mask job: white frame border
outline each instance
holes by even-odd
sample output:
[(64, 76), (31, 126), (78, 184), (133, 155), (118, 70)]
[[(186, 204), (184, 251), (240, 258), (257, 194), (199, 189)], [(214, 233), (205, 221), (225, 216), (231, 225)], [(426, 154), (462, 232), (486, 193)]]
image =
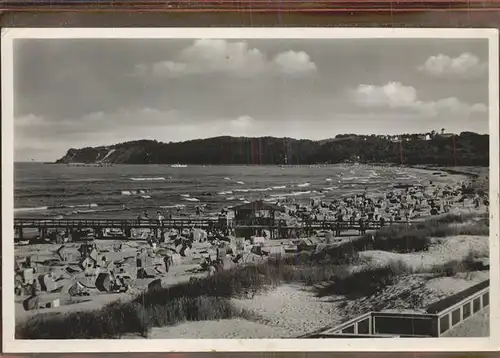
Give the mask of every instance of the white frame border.
[[(416, 351), (486, 351), (499, 349), (500, 328), (499, 201), (499, 42), (497, 29), (356, 28), (117, 28), (4, 28), (1, 33), (2, 67), (2, 228), (3, 271), (3, 322), (3, 351), (9, 353), (38, 353), (137, 352), (158, 352), (261, 351), (354, 351), (358, 352), (377, 351), (407, 352)], [(489, 44), (489, 59), (490, 179), (490, 260), (493, 268), (490, 272), (490, 337), (478, 338), (443, 338), (354, 339), (160, 339), (142, 340), (109, 340), (15, 340), (14, 335), (15, 321), (12, 271), (14, 254), (13, 235), (13, 177), (14, 173), (13, 138), (13, 40), (22, 38), (43, 39), (98, 39), (109, 39), (126, 38), (133, 39), (206, 38), (241, 39), (260, 38), (277, 39), (322, 38), (365, 39), (400, 38), (487, 39)]]

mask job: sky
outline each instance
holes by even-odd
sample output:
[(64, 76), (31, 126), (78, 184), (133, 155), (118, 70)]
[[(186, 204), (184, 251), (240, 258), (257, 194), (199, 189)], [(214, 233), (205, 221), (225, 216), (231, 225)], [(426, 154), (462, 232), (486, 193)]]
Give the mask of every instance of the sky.
[(420, 133), (444, 128), (449, 132), (471, 131), (488, 134), (488, 42), (481, 39), (248, 39), (17, 39), (14, 43), (14, 137), (16, 161), (53, 161), (63, 156), (69, 148), (109, 145), (132, 140), (151, 139), (166, 142), (227, 135), (236, 136), (270, 136), (315, 139), (327, 139), (343, 133), (376, 134)]

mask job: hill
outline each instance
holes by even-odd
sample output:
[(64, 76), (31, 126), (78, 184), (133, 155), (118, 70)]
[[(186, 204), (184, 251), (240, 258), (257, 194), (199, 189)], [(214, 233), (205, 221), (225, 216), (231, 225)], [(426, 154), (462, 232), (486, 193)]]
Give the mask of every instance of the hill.
[(408, 134), (400, 136), (396, 139), (392, 136), (364, 136), (351, 134), (339, 135), (331, 139), (319, 141), (299, 139), (267, 137), (251, 138), (226, 136), (180, 142), (161, 143), (155, 140), (140, 140), (99, 147), (88, 147), (80, 149), (69, 149), (65, 156), (56, 161), (56, 163), (102, 163), (125, 164), (173, 164), (177, 163), (188, 164), (258, 164), (262, 165), (291, 164), (332, 164), (351, 161), (366, 163), (390, 163), (411, 165), (422, 164), (476, 166), (489, 166), (489, 136), (468, 132), (463, 132), (458, 135), (435, 135), (427, 141), (424, 134)]

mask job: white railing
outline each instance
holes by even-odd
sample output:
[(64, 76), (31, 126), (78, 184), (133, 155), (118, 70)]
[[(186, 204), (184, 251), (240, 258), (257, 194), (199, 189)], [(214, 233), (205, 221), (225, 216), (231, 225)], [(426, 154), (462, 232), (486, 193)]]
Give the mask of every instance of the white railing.
[[(378, 312), (369, 312), (343, 323), (338, 326), (314, 333), (305, 337), (327, 338), (372, 337), (398, 337), (402, 336), (413, 337), (438, 337), (444, 334), (459, 324), (465, 321), (488, 306), (489, 306), (489, 286), (471, 294), (467, 297), (435, 314), (427, 313), (400, 313)], [(404, 332), (401, 322), (406, 320), (411, 322), (412, 327), (408, 332)], [(382, 325), (381, 319), (385, 321)]]
[(461, 301), (449, 307), (438, 313), (439, 318), (437, 323), (438, 325), (438, 333), (440, 337), (454, 327), (476, 314), (489, 305), (489, 287), (487, 287), (473, 294)]

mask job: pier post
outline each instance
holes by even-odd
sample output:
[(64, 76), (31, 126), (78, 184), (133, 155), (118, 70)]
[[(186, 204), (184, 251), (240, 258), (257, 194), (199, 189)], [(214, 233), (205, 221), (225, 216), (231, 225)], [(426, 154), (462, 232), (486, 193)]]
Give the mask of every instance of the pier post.
[(131, 228), (128, 227), (124, 229), (125, 236), (129, 239), (130, 239), (132, 235), (131, 234)]
[(103, 235), (102, 231), (98, 228), (94, 226), (92, 229), (93, 230), (94, 236), (95, 238), (102, 237)]
[(39, 235), (41, 240), (45, 240), (45, 239), (47, 235), (47, 229), (42, 227), (42, 228), (39, 229)]
[(18, 228), (18, 234), (19, 240), (23, 240), (23, 230), (22, 226)]

